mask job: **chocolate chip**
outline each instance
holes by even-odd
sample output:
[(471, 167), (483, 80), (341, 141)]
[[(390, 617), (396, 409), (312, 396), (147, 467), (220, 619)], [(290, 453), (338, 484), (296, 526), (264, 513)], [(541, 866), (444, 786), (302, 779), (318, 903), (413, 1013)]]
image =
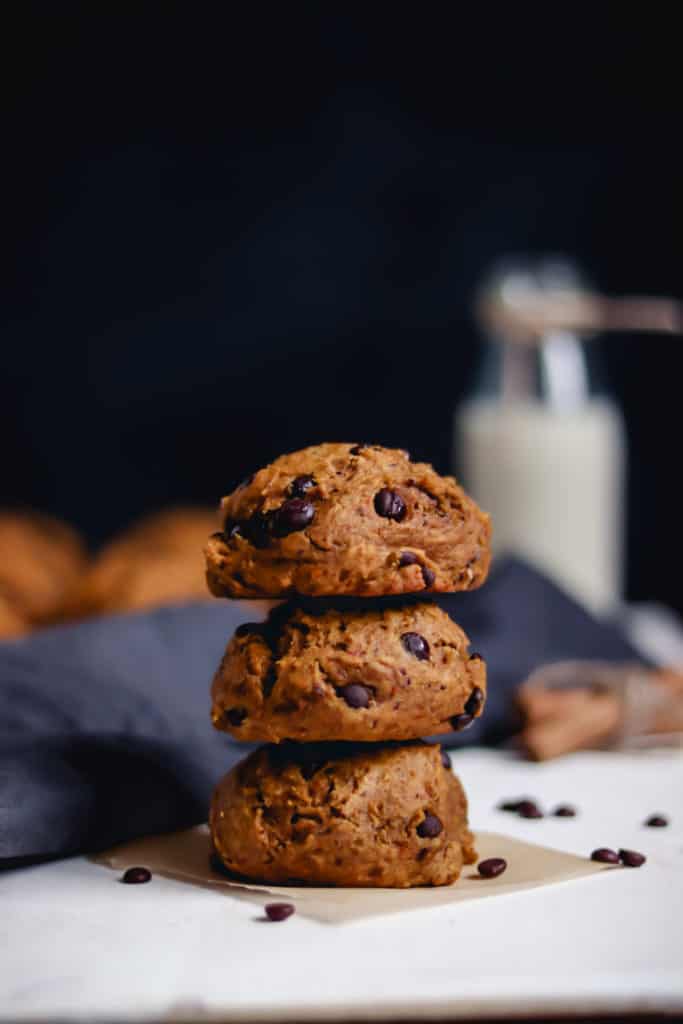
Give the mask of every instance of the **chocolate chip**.
[(242, 725), (247, 716), (247, 710), (244, 708), (231, 708), (225, 712), (224, 716), (233, 727), (238, 727)]
[(467, 714), (461, 714), (453, 717), (451, 720), (451, 725), (454, 731), (462, 731), (470, 727), (474, 720), (474, 716)]
[(309, 475), (300, 475), (291, 482), (289, 489), (289, 493), (292, 498), (303, 498), (307, 492), (316, 486), (316, 482), (313, 476)]
[(507, 866), (507, 861), (503, 858), (495, 857), (484, 860), (478, 864), (478, 871), (481, 877), (486, 878), (493, 878), (498, 876), (506, 870)]
[(530, 800), (522, 800), (517, 807), (517, 812), (522, 818), (529, 819), (536, 819), (543, 818), (543, 813), (535, 802)]
[(576, 816), (576, 810), (573, 806), (564, 804), (558, 806), (551, 812), (553, 816), (568, 818)]
[(399, 494), (387, 488), (383, 488), (375, 495), (374, 502), (374, 507), (377, 514), (383, 517), (400, 522), (404, 519), (407, 510), (405, 503)]
[(659, 828), (668, 827), (669, 821), (666, 816), (659, 814), (653, 814), (644, 822), (647, 827)]
[(642, 866), (646, 861), (646, 857), (642, 854), (636, 851), (624, 849), (619, 849), (619, 859), (624, 866), (636, 868)]
[(415, 632), (407, 632), (401, 635), (401, 640), (405, 650), (419, 660), (428, 660), (430, 655), (430, 649), (428, 641), (421, 635)]
[(403, 551), (400, 556), (399, 561), (399, 567), (403, 567), (415, 564), (419, 562), (418, 556), (414, 553), (410, 551)]
[(310, 525), (314, 518), (315, 514), (314, 506), (309, 502), (301, 498), (290, 498), (273, 515), (271, 530), (275, 536), (282, 537), (304, 529)]
[(483, 659), (482, 655), (478, 652), (475, 651), (470, 653), (469, 658), (470, 661), (477, 660), (483, 660)]
[(615, 864), (619, 863), (619, 855), (614, 850), (607, 848), (597, 848), (591, 854), (591, 860), (597, 862)]
[(484, 694), (480, 687), (475, 687), (471, 693), (465, 705), (464, 709), (466, 714), (475, 717), (479, 711), (480, 712), (484, 702)]
[(433, 584), (435, 580), (436, 576), (434, 572), (429, 568), (425, 566), (422, 566), (422, 574), (424, 583), (426, 588), (430, 588)]
[(526, 798), (520, 798), (515, 800), (509, 800), (503, 801), (497, 805), (497, 809), (506, 812), (517, 812), (521, 804), (532, 801), (527, 801)]
[(257, 548), (264, 548), (268, 546), (270, 542), (270, 536), (271, 518), (270, 514), (255, 513), (250, 519), (242, 521), (238, 526), (239, 535), (243, 536)]
[(236, 536), (242, 536), (241, 525), (240, 521), (230, 519), (226, 521), (224, 528), (224, 536), (228, 541)]
[(436, 838), (441, 832), (443, 827), (439, 818), (432, 814), (426, 813), (424, 819), (417, 828), (417, 834), (422, 838)]
[(127, 869), (120, 880), (126, 884), (141, 884), (149, 882), (153, 876), (147, 867), (136, 866)]
[(363, 449), (369, 447), (366, 443), (360, 443), (362, 444), (354, 445), (350, 450), (350, 454), (356, 456), (360, 454)]
[(235, 631), (235, 637), (243, 637), (254, 633), (258, 634), (263, 632), (263, 623), (246, 622), (239, 625)]
[(268, 919), (274, 922), (280, 922), (285, 920), (295, 913), (295, 908), (293, 904), (289, 903), (270, 903), (265, 906), (265, 912)]
[(370, 690), (361, 684), (350, 684), (338, 689), (338, 694), (343, 698), (347, 705), (355, 709), (367, 708), (370, 702)]
[(449, 769), (452, 767), (452, 761), (450, 756), (446, 750), (441, 749), (440, 754), (441, 762), (444, 768)]

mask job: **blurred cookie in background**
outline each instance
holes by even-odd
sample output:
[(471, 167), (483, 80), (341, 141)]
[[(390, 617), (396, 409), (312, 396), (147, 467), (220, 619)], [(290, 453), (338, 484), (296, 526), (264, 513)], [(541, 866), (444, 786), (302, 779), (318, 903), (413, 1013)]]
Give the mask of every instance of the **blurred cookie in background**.
[(103, 547), (66, 597), (61, 610), (60, 620), (79, 619), (101, 614), (139, 610), (162, 605), (194, 600), (206, 600), (209, 596), (205, 580), (203, 552), (207, 530), (217, 529), (218, 513), (214, 508), (192, 507), (176, 507), (157, 512), (138, 521)]
[(0, 636), (4, 637), (18, 635), (37, 625), (51, 621), (62, 605), (66, 595), (82, 575), (87, 561), (86, 548), (78, 533), (71, 527), (52, 517), (30, 510), (6, 510), (0, 510)]

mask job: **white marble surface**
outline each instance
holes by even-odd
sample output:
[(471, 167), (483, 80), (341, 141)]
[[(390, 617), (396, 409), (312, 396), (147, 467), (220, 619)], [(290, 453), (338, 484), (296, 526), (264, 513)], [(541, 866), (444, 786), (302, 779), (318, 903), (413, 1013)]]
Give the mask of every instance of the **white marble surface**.
[[(472, 750), (454, 759), (471, 797), (473, 825), (582, 854), (600, 845), (635, 848), (649, 856), (643, 869), (619, 870), (526, 893), (335, 926), (295, 916), (281, 924), (263, 923), (254, 907), (231, 896), (158, 877), (146, 886), (121, 886), (110, 870), (81, 858), (0, 875), (0, 1019), (5, 1020), (157, 1020), (168, 1018), (276, 1019), (449, 1016), (683, 1010), (683, 757), (679, 754), (582, 754), (538, 767), (502, 754)], [(491, 809), (500, 798), (528, 794), (549, 806), (568, 800), (581, 808), (579, 818), (524, 821)], [(641, 822), (653, 811), (667, 811), (673, 822), (667, 830), (646, 829)]]

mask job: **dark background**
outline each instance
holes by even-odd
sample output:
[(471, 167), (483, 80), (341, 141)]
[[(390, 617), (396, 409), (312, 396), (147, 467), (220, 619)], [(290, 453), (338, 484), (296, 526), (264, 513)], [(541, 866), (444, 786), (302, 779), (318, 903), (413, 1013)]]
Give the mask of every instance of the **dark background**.
[[(453, 408), (471, 383), (480, 341), (470, 313), (472, 292), (493, 261), (510, 252), (562, 252), (576, 258), (597, 285), (612, 293), (681, 294), (681, 87), (677, 32), (653, 9), (586, 14), (573, 5), (547, 5), (535, 16), (487, 4), (474, 16), (455, 5), (340, 7), (333, 5), (95, 5), (26, 3), (3, 19), (3, 345), (0, 420), (3, 453), (1, 502), (30, 504), (67, 518), (98, 543), (143, 511), (180, 499), (213, 502), (252, 469), (282, 451), (325, 439), (376, 441), (404, 446), (444, 470), (449, 467)], [(628, 595), (683, 606), (679, 492), (682, 343), (677, 339), (620, 335), (602, 343), (608, 379), (625, 412), (630, 433)]]

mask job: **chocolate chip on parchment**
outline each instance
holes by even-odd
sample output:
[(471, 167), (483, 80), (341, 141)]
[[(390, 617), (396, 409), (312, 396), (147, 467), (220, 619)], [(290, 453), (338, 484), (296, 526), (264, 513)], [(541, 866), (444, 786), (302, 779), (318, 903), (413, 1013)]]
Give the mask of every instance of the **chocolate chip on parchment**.
[(484, 860), (478, 864), (478, 871), (481, 877), (486, 878), (493, 878), (498, 876), (504, 872), (507, 867), (507, 861), (503, 858), (495, 857)]
[(669, 823), (668, 819), (665, 815), (659, 814), (652, 814), (645, 822), (646, 827), (659, 828), (667, 827)]
[(349, 684), (338, 689), (338, 693), (350, 707), (355, 709), (368, 708), (370, 701), (370, 690), (361, 684)]
[(150, 870), (145, 867), (139, 866), (127, 868), (120, 881), (126, 884), (141, 884), (149, 882), (152, 878), (152, 874)]
[(268, 920), (275, 922), (280, 922), (285, 920), (295, 913), (295, 908), (293, 904), (289, 903), (271, 903), (266, 905), (264, 909)]
[(422, 838), (436, 838), (441, 832), (443, 827), (439, 818), (435, 815), (426, 812), (424, 819), (417, 828), (417, 834)]
[(539, 819), (544, 817), (543, 813), (535, 802), (531, 800), (523, 800), (518, 804), (517, 811), (520, 817), (527, 819)]
[(473, 717), (481, 710), (484, 702), (484, 694), (480, 687), (475, 687), (471, 693), (464, 707), (465, 713)]
[(405, 650), (419, 660), (428, 660), (430, 655), (430, 649), (428, 641), (421, 635), (415, 632), (407, 632), (401, 635), (401, 640)]
[(617, 864), (619, 863), (619, 855), (613, 850), (609, 848), (596, 848), (591, 854), (590, 860), (602, 863)]
[(646, 857), (639, 852), (625, 849), (619, 849), (619, 859), (624, 866), (631, 867), (641, 867), (646, 861)]
[(577, 812), (573, 806), (567, 804), (563, 804), (558, 806), (551, 812), (553, 816), (567, 818), (576, 816)]
[(390, 519), (398, 522), (402, 521), (406, 514), (407, 509), (405, 503), (399, 494), (388, 488), (383, 488), (375, 495), (374, 502), (374, 506), (376, 513), (382, 517)]

